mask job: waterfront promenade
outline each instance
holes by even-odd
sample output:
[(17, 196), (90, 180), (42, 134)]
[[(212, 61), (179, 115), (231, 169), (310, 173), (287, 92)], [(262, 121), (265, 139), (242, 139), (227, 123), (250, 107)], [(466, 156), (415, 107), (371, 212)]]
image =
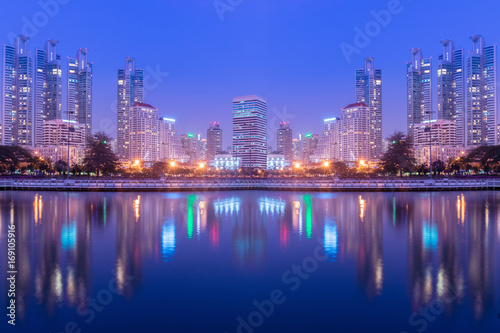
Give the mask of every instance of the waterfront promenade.
[(7, 179), (0, 180), (0, 190), (20, 190), (24, 191), (35, 190), (60, 191), (188, 191), (250, 190), (331, 191), (435, 191), (500, 190), (500, 179), (440, 179), (436, 180), (424, 179), (417, 180), (404, 178), (398, 179), (377, 179), (361, 180), (357, 179), (345, 180), (308, 178), (297, 179), (285, 178), (252, 179), (248, 178), (181, 178), (129, 180), (119, 179), (112, 180), (95, 178), (91, 179)]

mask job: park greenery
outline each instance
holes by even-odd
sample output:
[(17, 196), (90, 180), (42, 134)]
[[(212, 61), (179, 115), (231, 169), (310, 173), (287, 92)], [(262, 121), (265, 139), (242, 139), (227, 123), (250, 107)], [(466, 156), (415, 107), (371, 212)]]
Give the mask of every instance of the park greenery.
[[(170, 162), (156, 162), (149, 166), (139, 161), (129, 164), (121, 164), (111, 147), (111, 137), (100, 131), (88, 139), (86, 155), (81, 164), (70, 164), (69, 169), (70, 176), (86, 177), (93, 176), (97, 177), (154, 178), (186, 176), (239, 177), (305, 177), (326, 176), (340, 178), (357, 178), (399, 176), (428, 176), (430, 171), (428, 164), (417, 164), (414, 154), (411, 139), (406, 137), (403, 132), (396, 132), (387, 138), (389, 142), (389, 146), (378, 165), (367, 165), (364, 161), (360, 161), (354, 165), (349, 165), (343, 162), (331, 162), (327, 161), (305, 165), (295, 163), (289, 168), (282, 170), (251, 170), (247, 169), (233, 170), (218, 170), (208, 167), (203, 163), (194, 166), (187, 163)], [(0, 174), (5, 176), (62, 177), (68, 177), (68, 160), (53, 161), (31, 154), (29, 150), (20, 146), (0, 146)], [(433, 176), (494, 175), (500, 175), (500, 145), (496, 146), (480, 146), (472, 150), (466, 155), (446, 161), (437, 160), (432, 162), (432, 168)]]

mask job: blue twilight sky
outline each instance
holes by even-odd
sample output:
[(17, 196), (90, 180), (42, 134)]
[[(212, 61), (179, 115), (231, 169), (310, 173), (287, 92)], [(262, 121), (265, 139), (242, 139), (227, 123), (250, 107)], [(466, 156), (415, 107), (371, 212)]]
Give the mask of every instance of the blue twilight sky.
[[(442, 39), (454, 39), (457, 48), (471, 49), (470, 35), (483, 34), (488, 45), (500, 41), (498, 25), (500, 3), (489, 0), (462, 1), (452, 0), (375, 0), (371, 1), (343, 0), (147, 0), (140, 1), (120, 0), (31, 0), (26, 1), (3, 1), (0, 15), (1, 43), (10, 43), (10, 36), (27, 32), (31, 37), (29, 49), (42, 48), (46, 39), (54, 38), (60, 41), (58, 52), (65, 60), (67, 56), (74, 57), (78, 48), (89, 48), (89, 61), (94, 62), (94, 131), (103, 130), (116, 137), (116, 71), (124, 66), (125, 56), (135, 57), (138, 68), (146, 68), (149, 75), (146, 101), (158, 108), (160, 115), (176, 118), (179, 132), (201, 132), (205, 136), (209, 121), (219, 121), (224, 131), (224, 144), (230, 144), (232, 120), (232, 97), (256, 93), (267, 98), (269, 127), (274, 130), (282, 119), (290, 122), (294, 132), (321, 132), (324, 118), (338, 115), (341, 108), (354, 101), (354, 69), (363, 66), (364, 57), (374, 56), (376, 67), (383, 69), (383, 127), (384, 137), (397, 129), (406, 129), (406, 62), (410, 60), (410, 48), (422, 48), (425, 57), (432, 56), (435, 73)], [(367, 26), (377, 30), (372, 13), (389, 8), (393, 11), (387, 24), (378, 31), (372, 30), (370, 38), (347, 60), (340, 47), (341, 42), (355, 46), (356, 27), (362, 30)], [(275, 137), (271, 134), (270, 139), (273, 146)]]

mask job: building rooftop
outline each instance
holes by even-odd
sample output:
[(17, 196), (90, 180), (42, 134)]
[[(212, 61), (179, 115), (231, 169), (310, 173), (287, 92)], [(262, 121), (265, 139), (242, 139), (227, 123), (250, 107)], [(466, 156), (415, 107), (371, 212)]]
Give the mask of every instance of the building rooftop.
[(344, 109), (356, 107), (367, 107), (367, 105), (363, 103), (352, 103), (354, 104), (350, 104), (344, 108)]
[(132, 107), (140, 106), (141, 107), (145, 107), (155, 109), (157, 109), (151, 105), (150, 104), (137, 102), (138, 103), (135, 103)]

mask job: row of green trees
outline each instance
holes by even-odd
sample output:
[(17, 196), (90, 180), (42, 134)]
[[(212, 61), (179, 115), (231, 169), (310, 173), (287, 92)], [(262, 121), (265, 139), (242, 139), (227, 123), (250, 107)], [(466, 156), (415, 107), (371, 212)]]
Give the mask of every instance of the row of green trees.
[[(269, 173), (277, 175), (333, 174), (339, 177), (356, 177), (368, 175), (372, 176), (394, 174), (398, 175), (411, 174), (424, 175), (429, 173), (429, 166), (425, 164), (418, 165), (414, 156), (414, 151), (411, 140), (401, 132), (396, 132), (388, 138), (390, 145), (383, 157), (379, 168), (373, 169), (359, 166), (350, 169), (344, 162), (334, 162), (325, 166), (321, 165), (310, 167), (306, 169), (295, 168), (291, 170)], [(100, 132), (88, 139), (87, 151), (82, 165), (72, 165), (69, 170), (73, 174), (117, 175), (126, 173), (119, 166), (118, 158), (111, 148), (111, 138), (103, 132)], [(500, 174), (500, 146), (480, 146), (465, 156), (449, 161), (433, 161), (432, 168), (434, 174), (468, 172), (492, 174)], [(67, 161), (60, 160), (53, 163), (33, 155), (23, 147), (17, 146), (0, 146), (0, 173), (31, 172), (38, 172), (44, 174), (58, 173), (64, 175), (68, 168)], [(144, 177), (160, 177), (166, 174), (187, 174), (191, 173), (222, 175), (240, 175), (245, 173), (226, 171), (208, 171), (202, 168), (195, 171), (185, 166), (161, 162), (157, 162), (150, 168), (142, 168), (136, 173)]]
[[(434, 174), (440, 174), (444, 172), (451, 174), (455, 174), (463, 171), (468, 172), (491, 174), (500, 174), (500, 145), (495, 146), (480, 146), (474, 149), (464, 156), (446, 161), (437, 160), (432, 162), (432, 169)], [(401, 176), (404, 174), (418, 174), (423, 175), (429, 173), (430, 169), (427, 164), (422, 164), (418, 165), (414, 156), (414, 151), (411, 139), (407, 138), (404, 133), (397, 131), (388, 138), (390, 144), (388, 149), (382, 159), (381, 167), (379, 171), (388, 174), (398, 174)]]

